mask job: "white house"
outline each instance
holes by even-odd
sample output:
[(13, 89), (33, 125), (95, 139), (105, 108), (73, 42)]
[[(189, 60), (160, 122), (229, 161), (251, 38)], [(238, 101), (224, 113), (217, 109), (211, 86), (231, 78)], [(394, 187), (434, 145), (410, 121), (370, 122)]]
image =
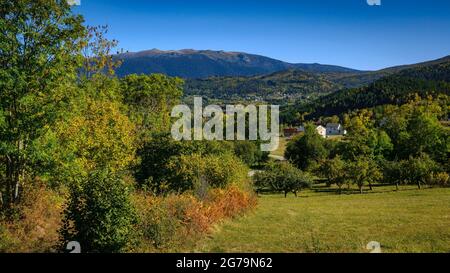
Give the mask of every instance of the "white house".
[[(318, 134), (325, 138), (327, 134), (325, 133), (327, 133), (326, 128), (320, 125), (316, 127), (316, 130)], [(299, 126), (301, 127), (297, 127), (297, 131), (300, 132), (305, 132), (305, 127), (303, 126)]]
[(338, 123), (328, 123), (326, 126), (326, 134), (327, 136), (340, 135), (344, 135), (347, 133), (344, 129), (342, 125)]
[[(304, 133), (305, 131), (305, 127), (303, 126), (298, 126), (300, 127), (289, 128), (285, 128), (284, 131), (284, 136), (288, 138), (290, 138), (300, 133)], [(325, 138), (328, 136), (327, 128), (324, 127), (320, 125), (316, 127), (316, 130), (319, 135)]]
[(320, 125), (316, 127), (316, 130), (318, 134), (325, 138), (326, 138), (327, 134), (327, 129), (324, 127)]

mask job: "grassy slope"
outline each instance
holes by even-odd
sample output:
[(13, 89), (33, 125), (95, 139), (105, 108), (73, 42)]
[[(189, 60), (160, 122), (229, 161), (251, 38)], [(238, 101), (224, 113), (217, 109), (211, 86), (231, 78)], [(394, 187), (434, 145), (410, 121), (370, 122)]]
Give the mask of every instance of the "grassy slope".
[(367, 194), (338, 195), (325, 192), (316, 192), (310, 191), (302, 193), (300, 199), (290, 196), (286, 199), (280, 195), (267, 195), (260, 198), (258, 207), (255, 211), (241, 218), (229, 221), (217, 226), (210, 236), (199, 242), (195, 251), (208, 252), (368, 252), (365, 247), (369, 241), (377, 241), (381, 243), (383, 252), (450, 252), (450, 189), (435, 189), (417, 190), (403, 187), (401, 192), (393, 192), (393, 187), (376, 187), (375, 193)]

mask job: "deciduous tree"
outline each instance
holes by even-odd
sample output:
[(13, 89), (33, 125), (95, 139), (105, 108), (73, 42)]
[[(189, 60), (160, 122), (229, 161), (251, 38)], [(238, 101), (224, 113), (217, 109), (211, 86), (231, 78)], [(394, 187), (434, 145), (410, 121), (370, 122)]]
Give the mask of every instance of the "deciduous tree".
[(8, 206), (18, 198), (21, 184), (33, 169), (31, 165), (34, 156), (30, 148), (35, 140), (42, 136), (66, 106), (72, 89), (68, 87), (76, 77), (76, 73), (80, 63), (80, 56), (85, 29), (82, 25), (83, 18), (72, 13), (66, 0), (48, 0), (44, 1), (26, 0), (3, 0), (0, 4), (0, 110), (1, 114), (0, 145), (0, 162), (5, 165), (6, 175), (3, 180), (5, 202)]

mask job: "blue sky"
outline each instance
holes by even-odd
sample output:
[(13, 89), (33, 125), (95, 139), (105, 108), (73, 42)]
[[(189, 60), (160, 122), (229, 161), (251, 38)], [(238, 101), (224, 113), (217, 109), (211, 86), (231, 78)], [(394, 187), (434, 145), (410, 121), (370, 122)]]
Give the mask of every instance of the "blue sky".
[(400, 64), (414, 63), (450, 55), (450, 0), (381, 0), (381, 6), (369, 6), (365, 0), (193, 0), (81, 0), (81, 5), (74, 8), (75, 12), (83, 14), (88, 25), (109, 25), (111, 38), (119, 39), (121, 48), (131, 51), (137, 51), (155, 48), (166, 50), (187, 48), (238, 51), (259, 54), (293, 63), (319, 63), (340, 65), (357, 69), (372, 70)]

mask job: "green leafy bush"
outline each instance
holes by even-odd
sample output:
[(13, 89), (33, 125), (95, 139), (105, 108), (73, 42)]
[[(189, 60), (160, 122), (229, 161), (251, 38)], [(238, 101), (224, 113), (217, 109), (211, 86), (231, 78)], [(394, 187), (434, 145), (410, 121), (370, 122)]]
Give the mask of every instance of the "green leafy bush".
[(210, 141), (174, 141), (169, 134), (157, 134), (139, 151), (141, 162), (136, 171), (136, 178), (141, 187), (158, 193), (166, 193), (171, 191), (180, 192), (196, 189), (206, 181), (209, 186), (214, 187), (220, 187), (231, 182), (240, 183), (247, 174), (247, 168), (237, 157), (233, 155), (233, 146), (226, 142)]
[(136, 220), (134, 211), (129, 196), (130, 186), (125, 183), (123, 179), (107, 171), (96, 171), (90, 173), (86, 179), (82, 179), (79, 183), (73, 183), (70, 188), (70, 198), (64, 213), (63, 225), (60, 231), (61, 237), (61, 242), (64, 246), (68, 241), (76, 241), (80, 243), (83, 252), (119, 252), (124, 250), (128, 246), (132, 233), (133, 224)]
[(436, 185), (442, 187), (447, 187), (449, 184), (450, 178), (448, 173), (444, 172), (438, 172), (440, 173), (436, 173), (433, 177), (433, 183), (431, 184)]
[(182, 155), (178, 157), (173, 157), (167, 165), (168, 169), (172, 174), (168, 181), (170, 190), (182, 192), (188, 190), (200, 191), (202, 187), (221, 188), (233, 184), (243, 187), (247, 179), (248, 167), (237, 158), (233, 154), (225, 153), (220, 155), (209, 155), (203, 156), (199, 154), (186, 155)]
[(256, 165), (261, 163), (267, 161), (268, 157), (268, 153), (266, 152), (262, 152), (260, 148), (259, 143), (258, 141), (238, 141), (234, 142), (234, 154), (238, 157), (245, 163), (250, 166)]

